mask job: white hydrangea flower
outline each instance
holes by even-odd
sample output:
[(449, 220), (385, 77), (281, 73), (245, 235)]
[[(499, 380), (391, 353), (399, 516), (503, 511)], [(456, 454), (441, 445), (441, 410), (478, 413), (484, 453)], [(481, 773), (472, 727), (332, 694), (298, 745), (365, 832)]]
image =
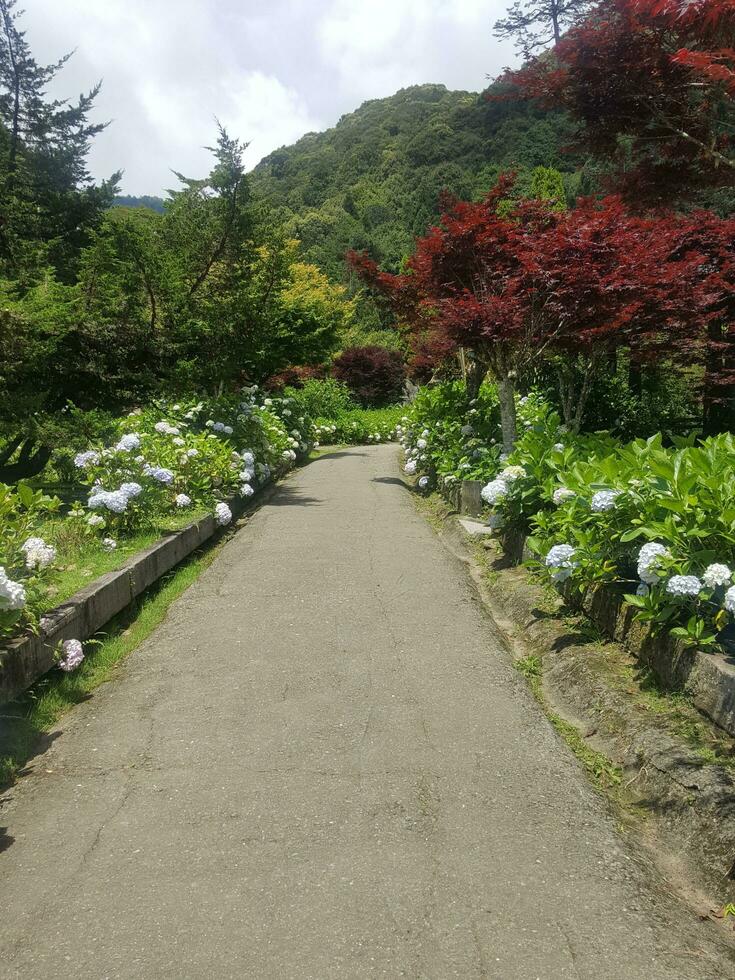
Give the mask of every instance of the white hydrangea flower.
[(84, 659), (84, 653), (82, 643), (76, 639), (65, 640), (61, 645), (62, 649), (62, 655), (58, 662), (60, 669), (66, 672), (70, 672), (79, 667)]
[(679, 597), (693, 597), (699, 595), (702, 589), (702, 582), (698, 577), (691, 575), (675, 575), (666, 583), (666, 591), (671, 595)]
[(405, 463), (404, 470), (405, 473), (410, 476), (415, 475), (417, 468), (417, 464), (415, 460), (410, 459)]
[(570, 489), (562, 486), (555, 490), (553, 496), (553, 501), (558, 507), (567, 501), (576, 497), (576, 493)]
[(87, 520), (87, 524), (92, 527), (99, 527), (104, 526), (105, 522), (104, 518), (98, 514), (91, 514)]
[(252, 486), (248, 483), (243, 483), (239, 490), (239, 495), (246, 498), (252, 496), (255, 492)]
[(735, 616), (735, 586), (731, 586), (726, 592), (723, 601), (724, 609)]
[(220, 526), (225, 526), (232, 522), (232, 513), (228, 505), (223, 502), (219, 502), (215, 507), (214, 514), (216, 522)]
[(119, 488), (119, 492), (124, 494), (128, 499), (132, 499), (140, 495), (143, 491), (143, 487), (137, 482), (124, 482)]
[(426, 438), (419, 438), (416, 444), (418, 449), (422, 450), (426, 449), (428, 444)]
[(245, 483), (250, 483), (255, 476), (254, 470), (247, 468), (239, 472), (238, 476), (241, 481)]
[(4, 567), (0, 566), (0, 610), (17, 610), (22, 609), (25, 604), (26, 598), (25, 590), (22, 584), (14, 581), (9, 578)]
[(622, 491), (612, 490), (600, 490), (594, 494), (591, 500), (590, 505), (592, 511), (597, 513), (612, 510), (615, 506), (616, 499), (621, 495)]
[(562, 452), (565, 448), (563, 443), (558, 443), (553, 446), (554, 451)]
[(173, 439), (174, 446), (175, 445), (179, 447), (180, 447), (185, 445), (185, 441), (182, 437), (178, 436)]
[(107, 552), (113, 552), (117, 547), (117, 541), (111, 537), (107, 537), (102, 540), (102, 545), (103, 549)]
[(144, 472), (158, 482), (167, 485), (171, 484), (174, 480), (174, 473), (169, 469), (162, 467), (147, 467)]
[(703, 575), (703, 581), (706, 586), (713, 589), (729, 583), (732, 578), (732, 571), (727, 565), (715, 563), (708, 566)]
[(190, 458), (193, 458), (198, 456), (199, 455), (199, 451), (195, 448), (191, 448), (186, 451), (186, 455)]
[(637, 566), (638, 575), (642, 582), (648, 585), (656, 584), (659, 580), (656, 570), (660, 565), (660, 557), (670, 557), (670, 551), (663, 545), (656, 542), (651, 542), (642, 546), (639, 552)]
[(418, 481), (418, 487), (422, 490), (426, 490), (429, 486), (430, 480), (428, 476), (422, 476)]
[(545, 565), (553, 570), (551, 577), (554, 582), (562, 582), (570, 577), (576, 564), (572, 560), (576, 552), (575, 547), (565, 544), (561, 544), (552, 547), (545, 558)]
[(97, 464), (100, 460), (100, 456), (99, 452), (92, 450), (79, 453), (74, 456), (74, 465), (78, 468), (87, 468)]
[(125, 494), (118, 491), (95, 490), (89, 497), (87, 506), (91, 510), (102, 509), (106, 509), (119, 514), (125, 512), (128, 505), (129, 499)]
[(507, 495), (509, 489), (507, 483), (503, 480), (499, 478), (491, 481), (483, 487), (480, 494), (482, 499), (491, 506), (495, 505)]
[(154, 429), (159, 433), (168, 435), (179, 436), (181, 431), (178, 427), (170, 425), (168, 422), (160, 421), (154, 425)]
[(182, 493), (178, 493), (175, 498), (175, 503), (178, 508), (182, 508), (189, 507), (192, 502), (191, 498), (187, 495)]
[(505, 468), (499, 475), (499, 479), (500, 479), (507, 483), (523, 477), (526, 475), (525, 469), (519, 465), (512, 465)]
[(230, 425), (225, 425), (222, 431), (227, 435), (232, 435), (234, 431), (233, 427), (229, 426)]
[(130, 452), (139, 448), (140, 448), (141, 442), (140, 436), (136, 433), (130, 433), (122, 436), (114, 449), (118, 452)]
[(20, 550), (24, 552), (26, 564), (27, 568), (31, 570), (44, 568), (51, 564), (56, 557), (56, 548), (48, 544), (41, 537), (30, 537), (25, 541)]

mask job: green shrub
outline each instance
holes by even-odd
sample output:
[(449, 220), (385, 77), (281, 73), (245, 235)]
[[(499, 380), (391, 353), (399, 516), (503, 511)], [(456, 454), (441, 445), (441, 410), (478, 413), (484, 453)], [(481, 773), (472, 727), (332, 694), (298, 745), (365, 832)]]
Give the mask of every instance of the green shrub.
[(60, 502), (23, 484), (13, 488), (0, 483), (0, 636), (9, 635), (21, 625), (34, 625), (42, 604), (43, 582), (56, 556), (56, 550), (36, 535), (39, 524), (48, 514), (57, 510)]
[(307, 380), (301, 388), (288, 387), (284, 389), (283, 396), (290, 398), (300, 412), (313, 418), (334, 419), (345, 413), (357, 408), (346, 385), (342, 382), (335, 379), (328, 378)]
[(497, 427), (492, 400), (466, 405), (461, 386), (454, 382), (422, 392), (399, 431), (407, 456), (408, 473), (436, 473), (440, 486), (449, 487), (460, 479), (482, 479), (492, 525), (533, 533), (528, 542), (537, 557), (535, 565), (558, 583), (567, 582), (572, 588), (583, 589), (608, 581), (628, 586), (628, 602), (637, 607), (640, 618), (700, 646), (714, 643), (735, 610), (735, 437), (728, 433), (697, 442), (696, 437), (673, 437), (674, 447), (666, 448), (661, 434), (624, 444), (605, 432), (572, 436), (561, 423), (557, 411), (535, 394), (519, 400), (517, 408), (521, 434), (512, 453), (506, 459), (497, 451)]
[(331, 418), (317, 418), (315, 422), (314, 435), (317, 444), (374, 444), (394, 440), (396, 436), (396, 427), (405, 411), (405, 406), (394, 406), (380, 409), (354, 409)]

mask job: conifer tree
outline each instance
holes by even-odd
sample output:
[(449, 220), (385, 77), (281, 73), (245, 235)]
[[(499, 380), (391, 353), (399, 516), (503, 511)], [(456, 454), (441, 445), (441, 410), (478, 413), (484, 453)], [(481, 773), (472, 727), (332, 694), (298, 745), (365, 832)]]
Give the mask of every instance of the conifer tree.
[(552, 44), (558, 44), (565, 28), (569, 26), (591, 7), (590, 0), (516, 0), (507, 11), (505, 18), (497, 21), (494, 27), (495, 36), (502, 39), (507, 38), (514, 39), (516, 46), (525, 57), (530, 57), (535, 52)]
[(99, 83), (75, 102), (50, 98), (46, 90), (71, 57), (68, 53), (51, 65), (39, 65), (18, 22), (22, 12), (16, 11), (17, 0), (0, 0), (0, 273), (17, 281), (24, 289), (40, 279), (49, 263), (63, 281), (73, 281), (80, 250), (88, 243), (90, 230), (96, 226), (115, 194), (120, 175), (116, 174), (98, 186), (93, 185), (86, 163), (91, 141), (108, 124), (90, 122), (88, 118), (100, 89)]

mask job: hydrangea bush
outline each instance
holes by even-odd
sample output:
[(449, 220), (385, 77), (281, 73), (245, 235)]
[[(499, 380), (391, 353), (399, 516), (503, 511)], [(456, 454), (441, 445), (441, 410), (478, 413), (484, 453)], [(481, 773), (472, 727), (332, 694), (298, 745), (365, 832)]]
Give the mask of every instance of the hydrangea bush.
[(641, 619), (700, 645), (712, 644), (735, 611), (735, 437), (729, 433), (698, 442), (693, 438), (677, 440), (671, 448), (664, 447), (661, 435), (624, 445), (606, 433), (571, 436), (548, 405), (535, 395), (520, 399), (517, 406), (521, 434), (512, 453), (505, 459), (498, 449), (497, 411), (486, 385), (475, 404), (464, 402), (462, 386), (454, 382), (423, 391), (398, 429), (406, 454), (407, 475), (436, 474), (439, 486), (446, 490), (462, 479), (480, 479), (491, 526), (530, 533), (528, 543), (537, 558), (535, 565), (555, 582), (580, 591), (605, 581), (628, 585), (627, 601), (636, 606)]
[(396, 437), (396, 426), (406, 410), (401, 406), (382, 409), (357, 409), (342, 414), (334, 418), (317, 418), (312, 429), (314, 442), (318, 444), (341, 444), (354, 445), (377, 444), (394, 441)]
[(495, 388), (491, 385), (483, 385), (476, 400), (468, 400), (465, 387), (460, 381), (422, 388), (409, 410), (403, 412), (397, 428), (397, 433), (406, 453), (409, 474), (421, 472), (436, 477), (439, 486), (448, 489), (462, 479), (486, 479), (497, 472), (501, 452), (499, 410)]
[(287, 399), (263, 398), (257, 388), (247, 388), (236, 397), (165, 404), (132, 413), (121, 424), (118, 436), (110, 446), (89, 448), (74, 457), (81, 483), (88, 488), (86, 501), (72, 513), (100, 534), (129, 532), (163, 514), (197, 506), (212, 506), (218, 499), (238, 493), (244, 497), (251, 496), (260, 484), (268, 480), (275, 468), (291, 465), (300, 453), (307, 452), (310, 422), (292, 415)]
[(0, 636), (10, 634), (22, 625), (33, 625), (42, 605), (44, 590), (44, 578), (53, 567), (56, 559), (56, 549), (36, 533), (41, 521), (59, 508), (60, 501), (20, 483), (15, 489), (0, 483)]
[[(180, 400), (135, 411), (106, 431), (107, 440), (80, 449), (72, 456), (76, 502), (62, 520), (66, 527), (75, 526), (85, 539), (96, 540), (102, 552), (115, 552), (119, 539), (158, 525), (165, 516), (208, 507), (222, 528), (230, 523), (233, 515), (223, 499), (237, 494), (248, 498), (277, 471), (287, 468), (309, 449), (312, 421), (299, 413), (289, 398), (270, 398), (254, 386), (234, 395), (211, 400)], [(24, 625), (32, 625), (47, 604), (43, 579), (56, 564), (56, 548), (39, 534), (39, 528), (50, 512), (59, 510), (60, 502), (19, 484), (15, 491), (0, 484), (0, 635), (10, 635)], [(63, 661), (76, 667), (76, 654)]]

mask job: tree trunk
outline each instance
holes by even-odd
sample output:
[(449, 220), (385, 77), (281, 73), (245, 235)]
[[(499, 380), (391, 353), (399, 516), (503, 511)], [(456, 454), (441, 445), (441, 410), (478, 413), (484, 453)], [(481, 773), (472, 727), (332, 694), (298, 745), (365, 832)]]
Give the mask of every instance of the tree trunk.
[(26, 440), (16, 462), (0, 465), (0, 482), (9, 484), (38, 475), (44, 469), (52, 454), (52, 448), (44, 445), (38, 445), (32, 440)]
[(14, 39), (13, 23), (8, 8), (3, 8), (3, 24), (7, 47), (13, 78), (13, 108), (8, 160), (8, 171), (10, 178), (8, 186), (12, 185), (17, 166), (17, 153), (20, 136), (20, 87), (21, 79), (19, 66), (17, 62), (16, 54), (13, 44)]
[(628, 366), (628, 382), (631, 393), (637, 398), (641, 398), (643, 394), (643, 367), (631, 353)]
[(708, 329), (709, 344), (706, 356), (703, 401), (703, 429), (706, 436), (715, 435), (722, 432), (735, 430), (735, 384), (731, 379), (735, 377), (735, 336), (731, 336), (720, 324), (710, 324)]
[(481, 385), (483, 382), (487, 373), (487, 364), (473, 359), (467, 364), (466, 371), (466, 390), (468, 401), (478, 398)]
[(552, 0), (550, 8), (550, 13), (552, 22), (555, 45), (558, 45), (561, 39), (560, 16), (559, 4), (558, 0)]
[(508, 454), (513, 450), (517, 436), (517, 426), (515, 396), (515, 384), (513, 379), (507, 375), (498, 380), (498, 389), (503, 445), (503, 451)]

